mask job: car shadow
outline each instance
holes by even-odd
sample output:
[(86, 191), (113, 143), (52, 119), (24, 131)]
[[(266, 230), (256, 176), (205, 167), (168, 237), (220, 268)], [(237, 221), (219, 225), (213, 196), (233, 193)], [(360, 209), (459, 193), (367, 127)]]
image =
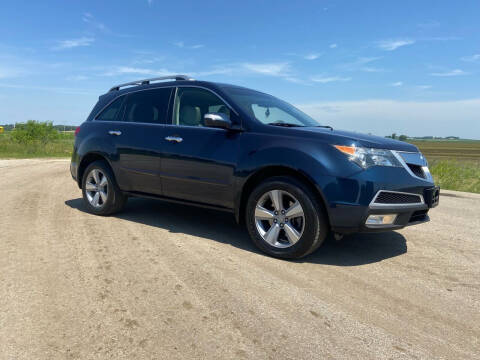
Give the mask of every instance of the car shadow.
[[(246, 251), (261, 253), (251, 241), (245, 227), (237, 224), (232, 214), (212, 210), (148, 199), (138, 198), (130, 198), (125, 208), (122, 212), (111, 216), (125, 220), (159, 228), (166, 229), (172, 233), (182, 233), (204, 238), (231, 245)], [(373, 263), (401, 255), (407, 252), (406, 238), (398, 232), (386, 232), (384, 233), (357, 234), (345, 236), (342, 241), (327, 240), (318, 251), (304, 258), (294, 261), (301, 263), (305, 262), (341, 266), (355, 266)], [(84, 212), (88, 212), (81, 198), (66, 200), (65, 204), (72, 208)]]

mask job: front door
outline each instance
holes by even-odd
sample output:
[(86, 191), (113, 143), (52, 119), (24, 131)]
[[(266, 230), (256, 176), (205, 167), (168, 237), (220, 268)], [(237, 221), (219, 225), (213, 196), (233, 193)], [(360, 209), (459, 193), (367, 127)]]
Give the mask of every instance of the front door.
[(221, 129), (204, 127), (203, 116), (208, 112), (222, 112), (230, 116), (233, 122), (238, 122), (231, 110), (220, 98), (210, 91), (202, 88), (190, 87), (179, 87), (176, 92), (173, 107), (173, 114), (171, 123), (166, 126), (164, 153), (161, 165), (164, 196), (225, 207), (232, 208), (234, 200), (233, 181), (234, 171), (236, 167), (240, 133)]

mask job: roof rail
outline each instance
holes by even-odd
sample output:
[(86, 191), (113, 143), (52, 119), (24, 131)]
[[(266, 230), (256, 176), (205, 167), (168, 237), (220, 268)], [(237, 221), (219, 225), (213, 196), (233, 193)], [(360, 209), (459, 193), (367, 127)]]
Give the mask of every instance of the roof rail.
[(167, 75), (169, 76), (165, 76), (159, 77), (146, 79), (134, 81), (122, 84), (117, 85), (113, 87), (109, 90), (109, 92), (113, 91), (117, 91), (121, 88), (126, 86), (141, 85), (149, 84), (154, 81), (167, 80), (194, 80), (194, 79), (186, 75)]

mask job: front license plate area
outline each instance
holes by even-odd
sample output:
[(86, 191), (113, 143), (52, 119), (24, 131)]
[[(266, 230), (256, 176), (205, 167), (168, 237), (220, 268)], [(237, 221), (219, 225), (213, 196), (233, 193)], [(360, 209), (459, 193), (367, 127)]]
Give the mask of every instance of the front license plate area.
[(438, 206), (439, 202), (440, 191), (440, 187), (437, 186), (435, 187), (424, 190), (424, 199), (429, 208), (432, 208)]

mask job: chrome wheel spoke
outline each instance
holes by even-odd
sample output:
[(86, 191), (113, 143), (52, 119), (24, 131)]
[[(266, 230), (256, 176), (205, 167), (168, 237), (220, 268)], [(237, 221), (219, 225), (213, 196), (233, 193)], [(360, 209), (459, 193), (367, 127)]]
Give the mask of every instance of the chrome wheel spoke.
[(100, 196), (102, 200), (102, 204), (104, 204), (107, 200), (107, 193), (103, 191), (99, 191)]
[(102, 175), (102, 179), (100, 181), (99, 186), (103, 187), (103, 186), (107, 185), (108, 181), (106, 176), (103, 173)]
[(90, 183), (86, 183), (85, 186), (86, 191), (90, 191), (94, 192), (97, 191), (97, 186), (94, 184)]
[(99, 192), (96, 192), (94, 196), (93, 195), (92, 204), (93, 205), (98, 207), (99, 205), (99, 200), (100, 196)]
[(258, 220), (272, 220), (274, 217), (274, 213), (271, 211), (263, 207), (264, 206), (257, 205), (255, 211), (255, 218)]
[(303, 218), (304, 214), (303, 209), (299, 202), (297, 201), (288, 209), (286, 210), (285, 215), (288, 218), (293, 218), (302, 216)]
[(99, 185), (100, 181), (99, 170), (95, 169), (92, 171), (92, 175), (96, 185)]
[(278, 242), (278, 238), (281, 230), (279, 225), (277, 224), (273, 224), (264, 236), (266, 242), (267, 242), (271, 245), (276, 246), (274, 245)]
[(300, 238), (301, 234), (290, 224), (285, 224), (284, 226), (284, 230), (287, 237), (289, 241), (292, 245), (296, 243)]
[(279, 190), (273, 190), (269, 192), (269, 196), (272, 202), (272, 204), (275, 209), (275, 210), (280, 212), (283, 208), (282, 197), (281, 191)]

